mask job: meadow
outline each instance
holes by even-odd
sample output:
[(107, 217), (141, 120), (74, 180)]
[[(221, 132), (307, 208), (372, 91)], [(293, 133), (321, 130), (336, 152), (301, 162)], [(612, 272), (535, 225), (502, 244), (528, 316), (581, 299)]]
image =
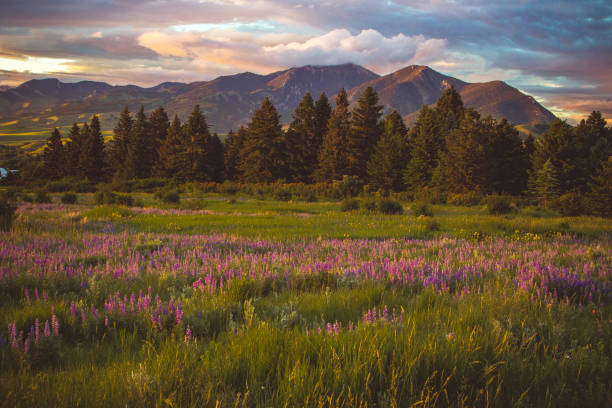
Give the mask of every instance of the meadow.
[(404, 215), (387, 215), (363, 210), (340, 212), (340, 202), (275, 201), (207, 194), (184, 196), (179, 204), (162, 203), (149, 194), (135, 194), (141, 206), (93, 205), (91, 195), (81, 193), (76, 204), (21, 204), (13, 230), (0, 233), (0, 345), (0, 406), (261, 407), (275, 406), (374, 407), (500, 406), (505, 407), (604, 407), (612, 400), (612, 222), (596, 217), (564, 217), (532, 207), (507, 215), (490, 215), (483, 206), (433, 206), (434, 217), (414, 216), (407, 201)]

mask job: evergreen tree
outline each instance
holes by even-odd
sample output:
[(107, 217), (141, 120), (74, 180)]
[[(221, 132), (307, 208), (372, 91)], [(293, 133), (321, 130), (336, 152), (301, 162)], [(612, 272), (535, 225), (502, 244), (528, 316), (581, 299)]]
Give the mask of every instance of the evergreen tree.
[(314, 103), (310, 93), (306, 93), (296, 108), (287, 132), (287, 136), (290, 159), (290, 177), (292, 181), (305, 182), (309, 182), (317, 160), (317, 149), (316, 132), (316, 115)]
[[(327, 96), (324, 92), (321, 93), (314, 106), (315, 114), (315, 118), (313, 148), (314, 153), (318, 155), (318, 153), (321, 147), (324, 135), (327, 129), (327, 124), (331, 115), (332, 109)], [(312, 168), (316, 168), (318, 161), (318, 157), (314, 157), (315, 162)]]
[(549, 130), (545, 133), (537, 140), (535, 150), (532, 156), (532, 166), (533, 168), (532, 177), (540, 170), (547, 161), (551, 162), (552, 166), (556, 169), (559, 182), (559, 189), (561, 194), (571, 190), (575, 188), (578, 180), (582, 177), (579, 165), (579, 153), (575, 141), (575, 136), (574, 129), (564, 121), (558, 119), (551, 123)]
[(139, 111), (132, 126), (129, 138), (129, 142), (126, 160), (127, 178), (146, 178), (150, 176), (153, 163), (152, 160), (153, 156), (152, 151), (153, 146), (150, 140), (150, 127), (144, 112), (144, 108), (142, 105)]
[(185, 136), (186, 149), (185, 150), (185, 179), (193, 181), (207, 181), (210, 177), (210, 171), (208, 162), (211, 138), (207, 122), (204, 115), (201, 111), (199, 105), (195, 105), (183, 129)]
[(215, 133), (211, 138), (210, 147), (208, 151), (208, 156), (207, 163), (209, 170), (208, 179), (215, 182), (222, 182), (225, 176), (224, 157), (224, 148), (219, 136)]
[(225, 140), (224, 155), (225, 175), (228, 180), (236, 181), (240, 179), (241, 174), (239, 169), (240, 165), (240, 153), (247, 136), (246, 135), (246, 130), (242, 125), (235, 134), (231, 130)]
[(72, 176), (76, 176), (80, 173), (79, 168), (79, 162), (83, 147), (84, 147), (84, 138), (81, 134), (81, 131), (77, 123), (73, 123), (73, 125), (68, 135), (69, 141), (66, 145), (65, 149), (66, 157), (66, 174)]
[(271, 101), (266, 97), (262, 103), (260, 108), (255, 111), (247, 130), (248, 136), (245, 141), (241, 154), (242, 158), (240, 165), (241, 177), (245, 182), (264, 183), (272, 182), (286, 177), (288, 165), (288, 155), (286, 139), (281, 127), (279, 115)]
[(574, 146), (576, 150), (576, 168), (577, 172), (574, 186), (582, 190), (583, 192), (587, 190), (587, 184), (601, 166), (612, 154), (612, 139), (610, 133), (606, 127), (606, 122), (599, 111), (593, 111), (586, 120), (582, 120), (575, 129), (575, 137)]
[(404, 181), (407, 187), (412, 191), (426, 187), (431, 186), (433, 173), (438, 165), (439, 156), (443, 146), (441, 125), (436, 111), (424, 104), (419, 113), (415, 124), (410, 133), (409, 137), (411, 149), (410, 153), (411, 157), (404, 173)]
[(163, 141), (158, 151), (158, 159), (154, 166), (154, 175), (161, 177), (175, 178), (180, 181), (184, 181), (185, 171), (184, 167), (186, 164), (185, 160), (186, 154), (186, 145), (181, 123), (176, 114), (168, 129), (166, 137)]
[(490, 163), (489, 168), (493, 169), (491, 174), (490, 185), (486, 190), (501, 193), (505, 193), (518, 195), (526, 189), (527, 185), (527, 175), (530, 165), (529, 153), (523, 147), (523, 142), (520, 138), (518, 132), (515, 127), (504, 118), (498, 124), (495, 120), (489, 119), (491, 134), (493, 138), (490, 142), (490, 154), (487, 159)]
[(407, 130), (400, 114), (395, 109), (391, 113), (386, 116), (383, 122), (384, 126), (384, 131), (383, 135), (377, 144), (367, 166), (368, 174), (368, 182), (376, 189), (399, 191), (403, 189), (403, 171), (408, 161), (409, 155), (407, 135)]
[(148, 140), (151, 145), (150, 152), (152, 156), (150, 160), (153, 165), (157, 162), (159, 148), (166, 138), (168, 130), (170, 124), (168, 116), (163, 107), (159, 106), (149, 116), (149, 135)]
[(587, 202), (588, 210), (593, 214), (605, 217), (612, 217), (612, 157), (608, 160), (603, 162), (597, 172), (596, 172), (589, 185), (590, 190), (587, 197)]
[(491, 119), (481, 121), (478, 113), (472, 109), (464, 111), (464, 116), (458, 128), (451, 130), (446, 140), (446, 151), (442, 153), (440, 164), (440, 171), (443, 176), (448, 190), (459, 193), (464, 193), (472, 191), (481, 191), (486, 192), (491, 180), (494, 165), (489, 159), (491, 152), (491, 145), (490, 141), (493, 137), (494, 125)]
[(133, 124), (133, 120), (127, 106), (121, 112), (117, 125), (114, 127), (114, 135), (113, 140), (109, 149), (109, 164), (111, 167), (113, 173), (121, 175), (121, 177), (127, 177), (127, 172), (126, 163), (131, 132)]
[(60, 179), (65, 173), (66, 160), (60, 132), (56, 127), (49, 138), (43, 153), (43, 160), (46, 173), (48, 178), (53, 179)]
[(535, 179), (531, 186), (532, 192), (543, 206), (550, 207), (554, 201), (560, 194), (559, 186), (560, 184), (557, 170), (551, 160), (547, 160), (535, 173)]
[(442, 130), (445, 136), (453, 129), (458, 127), (464, 115), (464, 106), (460, 95), (452, 85), (446, 88), (436, 103), (435, 108), (442, 125)]
[(84, 125), (81, 131), (81, 134), (87, 133), (86, 139), (82, 153), (80, 157), (80, 168), (83, 176), (93, 182), (98, 182), (102, 180), (104, 176), (105, 164), (105, 149), (104, 140), (101, 131), (99, 119), (97, 115), (94, 115), (91, 120), (89, 126)]
[(353, 109), (352, 114), (351, 130), (348, 140), (348, 169), (349, 175), (357, 176), (364, 181), (367, 171), (367, 163), (383, 131), (380, 121), (382, 106), (378, 105), (378, 96), (372, 87), (367, 87), (359, 99), (357, 106)]
[(336, 106), (330, 117), (319, 153), (318, 168), (316, 171), (316, 179), (322, 182), (329, 182), (333, 180), (338, 180), (347, 174), (348, 166), (348, 140), (350, 132), (350, 113), (348, 109), (348, 100), (346, 92), (343, 88), (337, 96), (336, 101)]

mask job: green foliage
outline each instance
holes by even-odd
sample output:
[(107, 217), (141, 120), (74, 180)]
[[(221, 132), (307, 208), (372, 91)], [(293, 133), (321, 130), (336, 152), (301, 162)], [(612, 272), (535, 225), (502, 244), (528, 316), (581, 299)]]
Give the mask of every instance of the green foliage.
[(426, 218), (424, 222), (425, 230), (431, 232), (433, 232), (440, 231), (441, 227), (440, 223), (434, 218), (428, 218), (430, 217)]
[(291, 191), (279, 186), (276, 190), (274, 194), (274, 199), (280, 201), (289, 201), (292, 199), (292, 195)]
[(81, 134), (84, 138), (84, 142), (82, 148), (79, 158), (79, 170), (81, 175), (94, 182), (102, 181), (106, 165), (104, 141), (100, 127), (100, 122), (98, 116), (94, 115), (92, 118), (89, 126), (83, 126), (81, 130)]
[(472, 206), (480, 204), (483, 200), (483, 196), (480, 192), (476, 191), (472, 191), (464, 193), (452, 193), (448, 195), (447, 202), (449, 204), (463, 206)]
[(589, 185), (590, 190), (587, 196), (587, 203), (588, 211), (596, 215), (607, 217), (612, 217), (612, 158), (602, 164), (601, 168), (596, 173)]
[(576, 190), (571, 192), (567, 193), (560, 196), (554, 205), (561, 215), (566, 216), (577, 216), (585, 213), (586, 210), (585, 205), (585, 195)]
[(500, 195), (491, 195), (487, 197), (486, 196), (485, 201), (488, 212), (495, 215), (500, 214), (508, 214), (514, 211), (515, 207), (509, 197)]
[(433, 212), (431, 208), (428, 203), (422, 202), (415, 202), (411, 207), (412, 214), (416, 216), (433, 217)]
[(367, 175), (367, 164), (383, 132), (383, 127), (380, 121), (382, 114), (382, 106), (378, 104), (378, 96), (372, 87), (367, 87), (357, 101), (357, 106), (352, 110), (351, 119), (351, 130), (348, 136), (347, 174), (365, 179)]
[(158, 158), (153, 168), (153, 173), (157, 176), (177, 179), (184, 182), (186, 178), (186, 156), (187, 148), (185, 136), (177, 114), (174, 118), (168, 129), (166, 137), (163, 139), (157, 152)]
[(237, 132), (230, 131), (225, 140), (224, 153), (224, 159), (225, 175), (228, 181), (238, 181), (241, 176), (240, 169), (241, 151), (247, 136), (246, 129), (241, 125)]
[(401, 203), (397, 201), (389, 199), (383, 199), (378, 202), (377, 208), (380, 212), (384, 214), (403, 214), (404, 211)]
[(114, 136), (109, 148), (109, 162), (115, 174), (118, 174), (122, 177), (127, 177), (128, 175), (127, 163), (128, 149), (132, 133), (132, 129), (134, 122), (129, 111), (127, 105), (122, 111), (114, 130)]
[(324, 135), (318, 157), (318, 167), (315, 173), (317, 180), (323, 182), (331, 182), (339, 179), (348, 173), (348, 142), (351, 131), (349, 106), (347, 94), (343, 87), (336, 97), (336, 106), (329, 119), (326, 131)]
[(179, 192), (176, 190), (164, 190), (166, 191), (161, 191), (156, 194), (156, 197), (165, 203), (171, 204), (175, 204), (179, 203), (181, 199), (180, 196)]
[(532, 172), (530, 191), (544, 207), (551, 207), (559, 195), (560, 193), (559, 180), (558, 173), (551, 160), (547, 160), (542, 166), (533, 173)]
[(73, 193), (67, 192), (61, 195), (61, 202), (64, 204), (76, 204), (77, 200), (77, 195)]
[(288, 152), (290, 157), (289, 164), (289, 171), (291, 180), (301, 182), (306, 182), (310, 181), (317, 163), (317, 154), (320, 143), (317, 139), (317, 125), (315, 108), (313, 99), (310, 93), (306, 93), (294, 111), (293, 118), (287, 131)]
[(41, 188), (42, 189), (37, 189), (34, 193), (34, 197), (33, 199), (35, 203), (40, 204), (50, 203), (51, 202), (51, 198), (46, 190)]
[(437, 111), (424, 105), (419, 112), (415, 125), (410, 132), (411, 157), (404, 174), (404, 181), (409, 190), (415, 191), (427, 186), (431, 186), (433, 175), (438, 163), (440, 155), (444, 148), (444, 137)]
[(43, 160), (46, 174), (49, 179), (60, 179), (65, 173), (66, 157), (60, 132), (56, 127), (47, 142), (47, 144), (44, 149), (43, 156)]
[(121, 194), (117, 194), (107, 187), (104, 187), (96, 192), (94, 196), (94, 203), (101, 205), (111, 205), (115, 204), (127, 206), (134, 206), (134, 200), (132, 196)]
[(407, 134), (407, 130), (402, 118), (396, 110), (385, 117), (384, 124), (384, 131), (383, 135), (377, 144), (367, 165), (368, 182), (376, 189), (381, 189), (397, 191), (403, 190), (403, 172), (405, 165), (409, 160), (409, 154)]
[(341, 202), (340, 209), (341, 212), (346, 212), (359, 210), (360, 206), (359, 200), (352, 198), (346, 198)]
[(280, 118), (272, 102), (266, 97), (262, 103), (260, 108), (255, 111), (247, 130), (247, 137), (242, 148), (240, 168), (242, 180), (251, 183), (264, 183), (276, 181), (287, 176), (288, 162), (288, 148), (285, 136), (280, 123)]
[(9, 231), (14, 222), (16, 209), (13, 198), (5, 192), (0, 193), (0, 231)]

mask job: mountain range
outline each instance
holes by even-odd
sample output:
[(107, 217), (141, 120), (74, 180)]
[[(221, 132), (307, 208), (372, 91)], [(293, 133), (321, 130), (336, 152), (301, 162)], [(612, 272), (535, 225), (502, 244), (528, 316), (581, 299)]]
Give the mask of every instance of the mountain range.
[(304, 66), (262, 75), (249, 72), (219, 77), (213, 80), (189, 83), (167, 82), (148, 88), (131, 85), (113, 86), (103, 82), (84, 81), (75, 83), (64, 83), (54, 78), (31, 80), (13, 88), (0, 90), (0, 132), (40, 129), (86, 121), (93, 114), (101, 115), (103, 129), (113, 129), (120, 111), (126, 106), (135, 112), (142, 104), (147, 112), (162, 105), (170, 115), (178, 114), (184, 120), (196, 104), (200, 104), (213, 131), (224, 133), (248, 122), (253, 112), (267, 95), (275, 105), (284, 124), (289, 122), (293, 111), (305, 93), (310, 92), (315, 99), (324, 91), (332, 102), (342, 86), (347, 90), (350, 102), (354, 105), (365, 87), (372, 86), (377, 93), (386, 113), (396, 108), (409, 124), (413, 122), (421, 106), (434, 104), (445, 88), (452, 85), (460, 92), (465, 105), (476, 109), (482, 114), (500, 118), (504, 117), (516, 124), (546, 124), (555, 119), (554, 115), (531, 97), (501, 81), (470, 83), (442, 74), (426, 66), (412, 65), (382, 77), (359, 65), (345, 64), (334, 66)]

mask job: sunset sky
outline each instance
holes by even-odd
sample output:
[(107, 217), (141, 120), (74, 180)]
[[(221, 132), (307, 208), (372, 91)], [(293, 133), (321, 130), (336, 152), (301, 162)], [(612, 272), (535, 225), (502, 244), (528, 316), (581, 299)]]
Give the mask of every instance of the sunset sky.
[(294, 66), (336, 64), (350, 62), (360, 64), (379, 74), (385, 74), (410, 64), (425, 64), (443, 73), (471, 82), (500, 79), (532, 95), (557, 115), (572, 121), (598, 109), (608, 118), (612, 117), (612, 1), (528, 1), (518, 0), (489, 2), (484, 0), (392, 1), (348, 0), (302, 2), (297, 0), (178, 0), (2, 0), (0, 6), (0, 85), (16, 85), (31, 78), (56, 77), (64, 81), (97, 80), (115, 84), (132, 84), (152, 86), (165, 81), (192, 82), (245, 71), (266, 73)]

